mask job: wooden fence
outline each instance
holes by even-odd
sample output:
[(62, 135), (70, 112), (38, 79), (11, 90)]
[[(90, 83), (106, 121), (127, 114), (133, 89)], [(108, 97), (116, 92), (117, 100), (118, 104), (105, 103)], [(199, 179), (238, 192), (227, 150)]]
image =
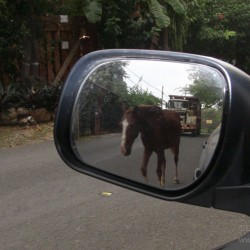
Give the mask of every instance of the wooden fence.
[(83, 17), (57, 16), (41, 17), (42, 23), (43, 24), (44, 38), (39, 54), (39, 76), (50, 83), (57, 83), (65, 80), (70, 70), (77, 60), (84, 55), (88, 53), (97, 49), (97, 35), (96, 30), (94, 25), (88, 24), (85, 21)]

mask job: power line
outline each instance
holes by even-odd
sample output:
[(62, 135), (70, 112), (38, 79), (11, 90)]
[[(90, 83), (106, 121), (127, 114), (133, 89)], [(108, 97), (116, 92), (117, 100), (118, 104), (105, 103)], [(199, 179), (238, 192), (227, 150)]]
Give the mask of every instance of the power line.
[[(133, 82), (130, 78), (126, 78), (128, 79), (133, 83), (136, 85), (137, 85), (141, 82), (143, 82), (148, 85), (152, 88), (161, 93), (161, 101), (162, 99), (161, 103), (162, 102), (161, 106), (163, 106), (163, 96), (166, 96), (164, 97), (169, 98), (169, 96), (165, 94), (163, 90), (163, 86), (162, 85), (162, 90), (161, 90), (157, 88), (147, 81), (143, 79), (143, 75), (141, 76), (138, 75), (131, 70), (132, 69), (127, 68), (130, 72), (131, 73), (139, 79), (139, 80), (137, 84)], [(164, 102), (166, 102), (165, 99)]]
[(143, 76), (139, 76), (131, 70), (132, 69), (127, 68), (131, 73), (139, 79), (139, 82), (138, 83), (142, 81), (143, 82), (151, 87), (156, 90), (160, 92), (161, 94), (161, 90), (157, 88), (147, 81), (143, 79)]

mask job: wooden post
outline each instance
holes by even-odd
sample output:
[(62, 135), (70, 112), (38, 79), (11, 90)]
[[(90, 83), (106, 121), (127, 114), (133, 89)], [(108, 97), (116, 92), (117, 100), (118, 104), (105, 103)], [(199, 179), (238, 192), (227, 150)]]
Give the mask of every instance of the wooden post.
[(55, 70), (56, 74), (59, 72), (61, 64), (60, 63), (60, 47), (59, 43), (60, 39), (60, 25), (58, 25), (58, 28), (54, 35), (55, 35), (54, 39), (56, 44), (55, 45), (55, 49), (54, 53), (55, 61), (54, 59), (55, 63)]
[(77, 40), (74, 45), (70, 51), (63, 64), (53, 82), (53, 84), (58, 84), (62, 78), (69, 65), (72, 60), (74, 56), (78, 50), (80, 46), (81, 42), (80, 40)]
[(53, 68), (52, 59), (53, 55), (51, 49), (52, 38), (52, 34), (53, 33), (49, 32), (47, 34), (47, 64), (48, 70), (47, 68), (48, 72), (48, 82), (49, 82), (53, 81), (54, 77), (54, 72)]

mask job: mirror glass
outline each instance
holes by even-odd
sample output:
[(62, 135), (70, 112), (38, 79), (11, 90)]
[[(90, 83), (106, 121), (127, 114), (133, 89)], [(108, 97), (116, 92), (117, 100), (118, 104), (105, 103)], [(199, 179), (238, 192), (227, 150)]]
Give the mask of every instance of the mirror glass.
[(190, 184), (202, 175), (206, 170), (211, 160), (219, 138), (224, 96), (225, 80), (219, 71), (211, 67), (199, 64), (165, 61), (133, 59), (117, 60), (101, 63), (92, 71), (84, 81), (75, 103), (72, 119), (72, 146), (77, 157), (87, 164), (114, 174), (144, 183), (153, 186), (166, 189), (179, 189)]

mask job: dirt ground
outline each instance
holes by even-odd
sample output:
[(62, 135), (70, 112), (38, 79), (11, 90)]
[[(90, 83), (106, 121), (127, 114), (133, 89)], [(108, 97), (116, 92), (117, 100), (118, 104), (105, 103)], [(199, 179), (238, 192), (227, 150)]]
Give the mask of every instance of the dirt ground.
[(0, 126), (0, 148), (13, 147), (20, 145), (35, 143), (36, 143), (49, 140), (53, 140), (53, 131), (54, 123), (52, 122), (48, 122), (50, 123), (45, 123), (37, 125), (27, 126)]

